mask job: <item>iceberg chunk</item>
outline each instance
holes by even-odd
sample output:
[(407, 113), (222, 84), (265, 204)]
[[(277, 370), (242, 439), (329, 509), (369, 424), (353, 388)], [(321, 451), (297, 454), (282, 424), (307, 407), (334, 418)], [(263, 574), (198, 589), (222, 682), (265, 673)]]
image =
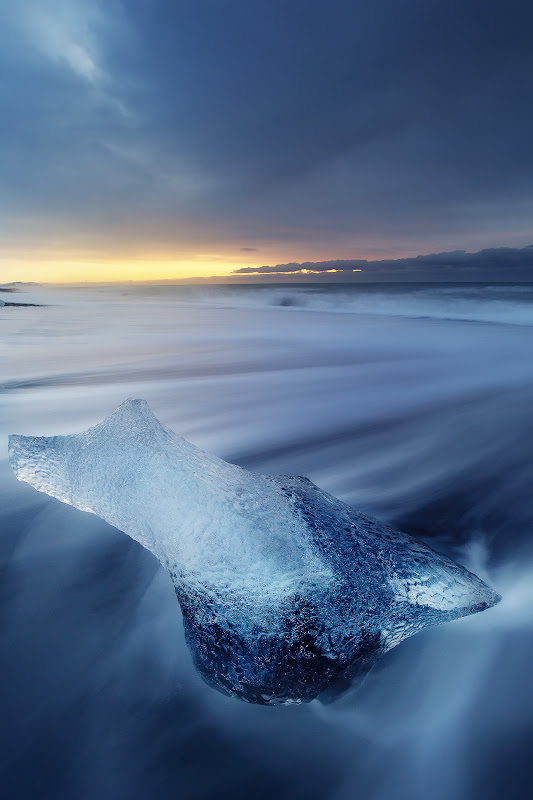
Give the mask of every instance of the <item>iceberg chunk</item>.
[(269, 477), (244, 470), (199, 449), (158, 422), (144, 400), (128, 400), (106, 420), (82, 434), (42, 438), (12, 435), (9, 440), (9, 460), (18, 479), (85, 512), (92, 512), (128, 534), (157, 556), (170, 574), (182, 609), (186, 637), (197, 669), (208, 683), (224, 693), (250, 702), (269, 704), (333, 699), (373, 665), (378, 657), (407, 637), (426, 627), (489, 608), (501, 598), (478, 577), (421, 543), (344, 504), (302, 477)]

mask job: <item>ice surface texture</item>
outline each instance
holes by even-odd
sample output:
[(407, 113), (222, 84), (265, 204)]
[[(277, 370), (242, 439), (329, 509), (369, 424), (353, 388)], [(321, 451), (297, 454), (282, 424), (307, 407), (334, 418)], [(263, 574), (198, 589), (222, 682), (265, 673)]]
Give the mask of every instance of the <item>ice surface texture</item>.
[(159, 423), (144, 400), (128, 400), (104, 422), (79, 435), (47, 437), (10, 436), (10, 461), (18, 479), (81, 510), (91, 512), (119, 528), (153, 552), (170, 573), (182, 610), (186, 636), (197, 669), (209, 684), (227, 694), (250, 702), (270, 704), (332, 699), (348, 687), (355, 676), (364, 674), (384, 652), (423, 628), (486, 609), (500, 600), (497, 594), (476, 576), (419, 542), (355, 510), (300, 477), (271, 477), (249, 472), (202, 451)]

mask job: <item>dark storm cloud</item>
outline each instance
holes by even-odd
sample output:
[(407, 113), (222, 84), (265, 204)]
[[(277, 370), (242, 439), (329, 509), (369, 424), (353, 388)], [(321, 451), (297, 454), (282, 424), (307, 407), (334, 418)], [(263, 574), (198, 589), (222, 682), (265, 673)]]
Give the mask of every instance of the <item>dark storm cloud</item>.
[(420, 244), (438, 239), (464, 244), (499, 235), (503, 243), (528, 234), (532, 211), (533, 158), (531, 145), (533, 57), (530, 35), (533, 21), (533, 6), (523, 0), (494, 3), (478, 0), (422, 0), (362, 2), (310, 0), (226, 0), (137, 0), (102, 3), (85, 0), (6, 0), (1, 10), (2, 190), (12, 218), (43, 216), (80, 225), (132, 223), (131, 236), (183, 236), (183, 226), (197, 225), (219, 239), (308, 241), (309, 247), (347, 237)]
[(533, 244), (523, 248), (489, 248), (476, 253), (457, 251), (424, 255), (408, 258), (378, 260), (372, 261), (361, 259), (332, 260), (320, 262), (291, 263), (268, 266), (235, 269), (234, 274), (267, 274), (278, 273), (299, 275), (304, 270), (316, 273), (326, 273), (334, 270), (339, 272), (341, 278), (351, 277), (354, 271), (362, 272), (364, 277), (401, 277), (412, 274), (420, 279), (437, 277), (475, 280), (481, 276), (499, 277), (500, 280), (511, 279), (533, 280)]

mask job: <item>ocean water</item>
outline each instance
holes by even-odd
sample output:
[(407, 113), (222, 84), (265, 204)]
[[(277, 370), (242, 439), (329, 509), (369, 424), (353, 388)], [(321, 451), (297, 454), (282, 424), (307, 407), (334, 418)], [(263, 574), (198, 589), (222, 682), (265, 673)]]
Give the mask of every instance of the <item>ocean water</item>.
[[(318, 800), (495, 800), (533, 797), (533, 691), (530, 677), (533, 643), (533, 285), (440, 284), (282, 286), (106, 286), (63, 289), (33, 286), (0, 295), (6, 302), (44, 303), (42, 307), (0, 307), (0, 710), (0, 778), (5, 798), (51, 800), (200, 800), (243, 797)], [(152, 554), (94, 516), (74, 510), (17, 482), (7, 466), (7, 433), (50, 435), (82, 431), (111, 412), (127, 397), (144, 397), (162, 421), (201, 447), (244, 467), (269, 474), (300, 474), (349, 503), (418, 536), (472, 569), (503, 595), (502, 603), (488, 611), (423, 633), (394, 649), (351, 696), (337, 705), (261, 708), (226, 698), (205, 686), (192, 667), (171, 582)]]

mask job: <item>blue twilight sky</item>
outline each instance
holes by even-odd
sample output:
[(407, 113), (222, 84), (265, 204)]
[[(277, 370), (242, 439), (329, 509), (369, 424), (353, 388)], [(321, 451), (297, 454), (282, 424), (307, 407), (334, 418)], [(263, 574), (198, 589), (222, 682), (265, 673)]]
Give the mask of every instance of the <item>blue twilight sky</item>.
[[(525, 247), (533, 242), (533, 4), (528, 0), (365, 0), (2, 0), (0, 11), (1, 181), (0, 280), (62, 280), (204, 276), (305, 262), (396, 259), (446, 251)], [(521, 277), (533, 276), (530, 251), (526, 255)], [(414, 262), (413, 271), (423, 276), (425, 262)]]

